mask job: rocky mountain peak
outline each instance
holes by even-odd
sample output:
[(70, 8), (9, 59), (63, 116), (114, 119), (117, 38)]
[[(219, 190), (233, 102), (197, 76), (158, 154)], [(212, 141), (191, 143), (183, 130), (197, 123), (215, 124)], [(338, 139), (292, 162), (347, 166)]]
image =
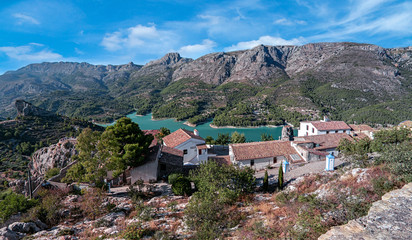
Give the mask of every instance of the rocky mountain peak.
[(168, 66), (170, 65), (174, 65), (178, 63), (182, 60), (185, 59), (181, 57), (179, 53), (175, 52), (173, 53), (168, 53), (160, 59), (152, 61), (145, 65), (145, 67), (151, 66), (154, 65), (164, 65)]
[(15, 105), (15, 106), (17, 110), (18, 116), (49, 116), (54, 115), (54, 114), (40, 108), (34, 106), (30, 103), (23, 100), (16, 100)]

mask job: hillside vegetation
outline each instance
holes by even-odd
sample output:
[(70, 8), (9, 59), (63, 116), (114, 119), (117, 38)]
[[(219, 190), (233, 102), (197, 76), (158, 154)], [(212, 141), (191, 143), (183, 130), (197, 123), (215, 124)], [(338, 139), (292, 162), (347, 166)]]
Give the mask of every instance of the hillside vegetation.
[(16, 71), (11, 71), (0, 76), (0, 118), (15, 117), (15, 112), (11, 106), (15, 98), (23, 98), (47, 110), (67, 116), (87, 118), (103, 122), (110, 122), (132, 111), (142, 114), (152, 112), (155, 118), (174, 118), (188, 121), (195, 124), (213, 118), (213, 125), (252, 126), (266, 124), (281, 124), (288, 122), (296, 125), (299, 120), (319, 118), (327, 113), (333, 119), (351, 122), (377, 124), (396, 124), (407, 119), (412, 119), (412, 50), (408, 48), (385, 49), (375, 45), (351, 43), (318, 43), (299, 46), (258, 46), (253, 49), (226, 53), (211, 53), (195, 60), (183, 58), (177, 53), (170, 53), (141, 67), (132, 63), (116, 66), (93, 65), (85, 63), (46, 63), (29, 65)]

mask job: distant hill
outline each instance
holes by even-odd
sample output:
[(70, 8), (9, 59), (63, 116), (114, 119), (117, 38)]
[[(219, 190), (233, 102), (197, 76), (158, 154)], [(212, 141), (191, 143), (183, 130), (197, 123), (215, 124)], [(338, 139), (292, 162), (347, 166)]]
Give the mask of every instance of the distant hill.
[(0, 116), (4, 118), (16, 116), (11, 106), (12, 102), (19, 98), (28, 99), (36, 105), (53, 112), (68, 116), (89, 118), (100, 121), (111, 121), (134, 110), (141, 114), (152, 112), (155, 118), (171, 117), (195, 123), (214, 117), (214, 124), (219, 126), (226, 125), (244, 126), (290, 122), (296, 124), (299, 120), (317, 118), (327, 113), (334, 119), (351, 122), (379, 124), (396, 124), (403, 120), (412, 119), (412, 47), (387, 49), (374, 45), (342, 42), (344, 43), (317, 43), (300, 46), (258, 46), (250, 50), (214, 53), (203, 56), (195, 60), (183, 58), (178, 53), (170, 53), (159, 59), (142, 66), (131, 63), (125, 65), (113, 66), (92, 65), (85, 63), (52, 63), (32, 64), (15, 71), (11, 71), (0, 76)]
[(0, 173), (4, 173), (8, 171), (15, 172), (22, 172), (26, 171), (30, 155), (36, 150), (42, 147), (57, 143), (61, 138), (68, 137), (74, 137), (78, 135), (83, 128), (89, 127), (96, 130), (104, 130), (103, 128), (82, 120), (70, 118), (58, 115), (33, 106), (29, 103), (22, 100), (18, 100), (15, 105), (18, 115), (17, 119), (0, 122)]

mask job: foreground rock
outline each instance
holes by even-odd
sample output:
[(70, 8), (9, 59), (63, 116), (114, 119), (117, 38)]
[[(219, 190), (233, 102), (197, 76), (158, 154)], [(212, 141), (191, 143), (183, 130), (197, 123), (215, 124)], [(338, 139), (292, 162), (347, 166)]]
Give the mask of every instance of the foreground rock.
[(360, 239), (411, 239), (412, 235), (412, 183), (409, 183), (401, 189), (390, 192), (384, 195), (381, 200), (374, 203), (370, 209), (368, 215), (352, 221), (345, 225), (333, 228), (318, 239), (322, 240), (331, 239), (331, 240)]

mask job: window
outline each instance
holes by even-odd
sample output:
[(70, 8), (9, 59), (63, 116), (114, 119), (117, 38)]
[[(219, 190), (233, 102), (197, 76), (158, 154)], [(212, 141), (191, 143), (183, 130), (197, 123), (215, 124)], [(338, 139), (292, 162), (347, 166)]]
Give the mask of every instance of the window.
[(254, 160), (251, 160), (250, 162), (250, 166), (254, 166)]
[(273, 161), (274, 165), (277, 161), (277, 157), (274, 157)]
[(185, 148), (183, 151), (183, 154), (187, 154), (188, 152), (187, 148), (186, 150)]
[(312, 133), (316, 132), (315, 131), (314, 127), (313, 129), (312, 127)]
[(202, 150), (200, 148), (198, 154), (201, 155), (202, 154)]
[(309, 125), (308, 126), (307, 124), (306, 129), (309, 130)]
[(329, 134), (329, 131), (326, 131), (326, 134)]

